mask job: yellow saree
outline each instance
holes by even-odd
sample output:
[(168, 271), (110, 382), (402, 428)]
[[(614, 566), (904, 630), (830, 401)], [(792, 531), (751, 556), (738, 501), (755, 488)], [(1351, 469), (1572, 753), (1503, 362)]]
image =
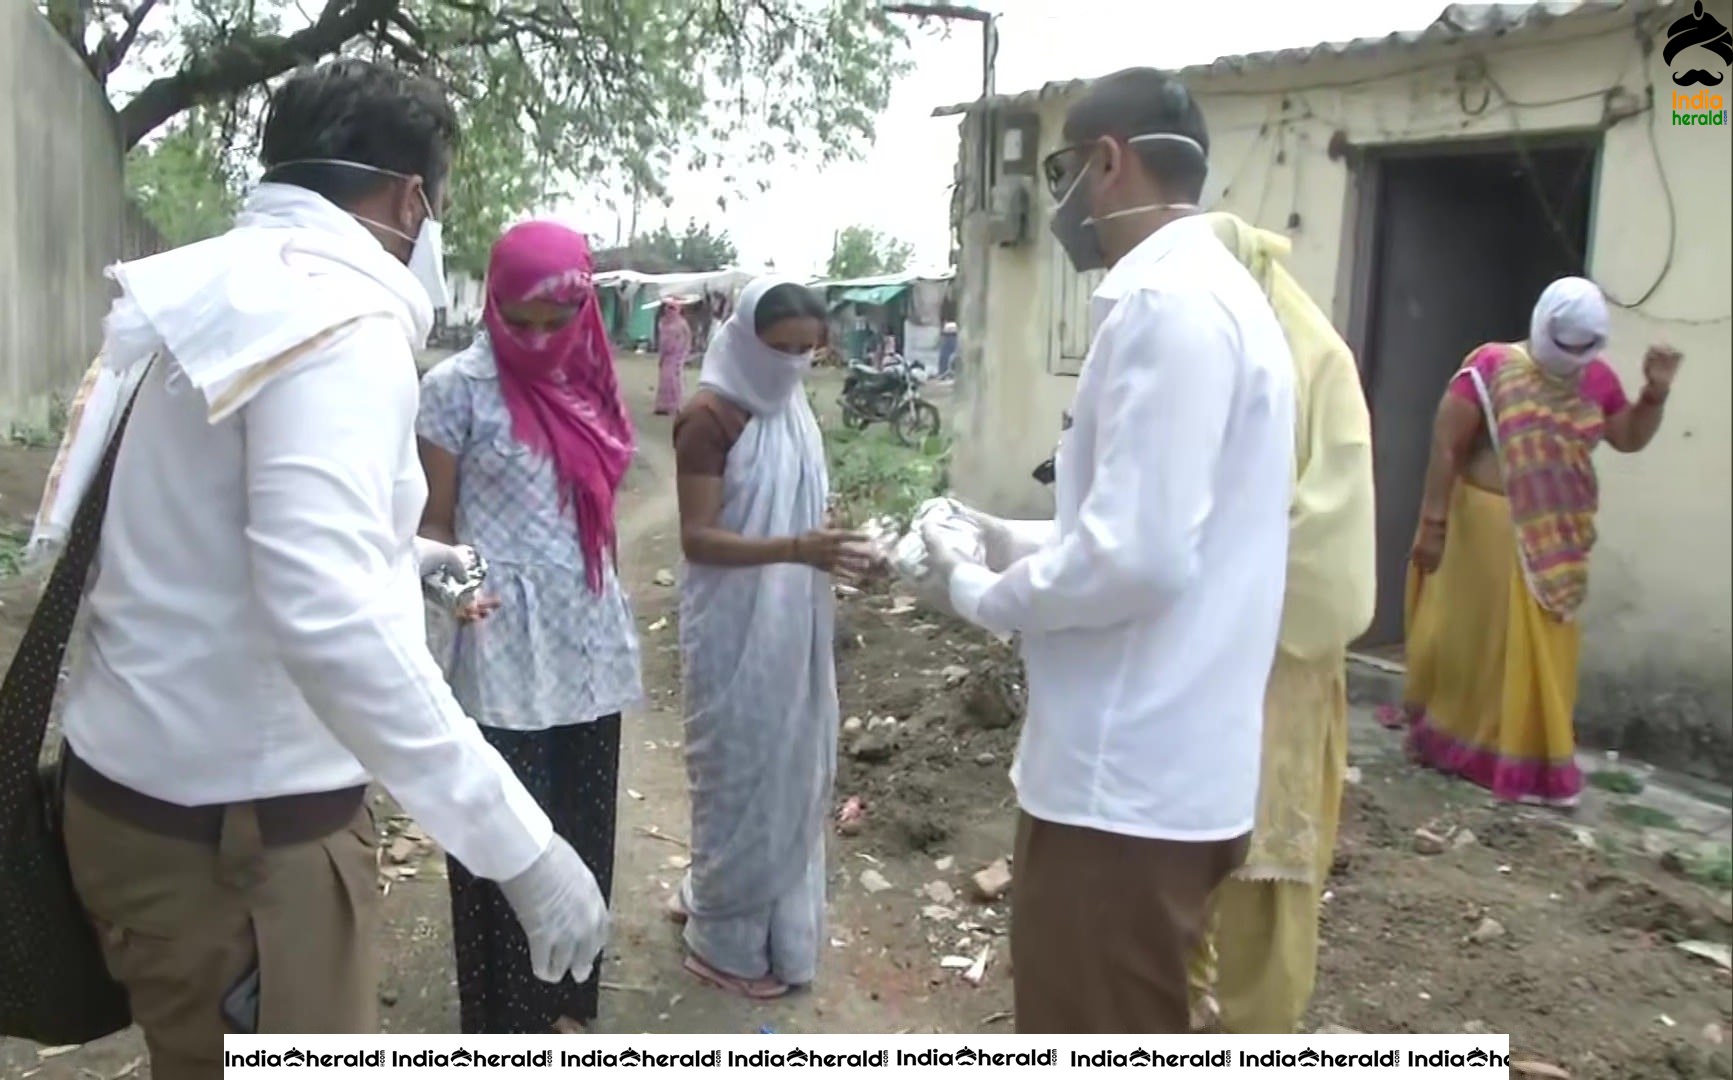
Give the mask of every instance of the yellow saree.
[(1588, 553), (1594, 542), (1598, 491), (1590, 454), (1602, 435), (1605, 417), (1601, 406), (1574, 386), (1545, 378), (1519, 346), (1491, 345), (1475, 351), (1459, 376), (1472, 380), (1503, 475), (1507, 493), (1492, 493), (1458, 480), (1450, 501), (1443, 558), (1435, 574), (1423, 575), (1410, 567), (1406, 598), (1407, 678), (1404, 709), (1411, 756), (1424, 765), (1470, 780), (1506, 800), (1563, 806), (1576, 803), (1583, 780), (1575, 759), (1573, 720), (1580, 635), (1574, 616), (1586, 593)]

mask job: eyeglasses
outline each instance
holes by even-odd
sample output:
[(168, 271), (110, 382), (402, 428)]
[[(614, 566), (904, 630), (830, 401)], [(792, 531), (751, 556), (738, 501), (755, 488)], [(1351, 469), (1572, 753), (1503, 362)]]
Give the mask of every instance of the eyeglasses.
[(1043, 159), (1042, 172), (1052, 197), (1056, 200), (1063, 199), (1070, 182), (1074, 177), (1077, 159), (1093, 147), (1093, 143), (1068, 145), (1052, 152)]

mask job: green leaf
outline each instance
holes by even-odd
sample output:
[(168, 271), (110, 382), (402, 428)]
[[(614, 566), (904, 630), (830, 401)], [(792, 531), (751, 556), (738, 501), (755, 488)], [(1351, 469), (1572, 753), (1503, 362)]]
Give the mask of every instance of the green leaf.
[[(742, 186), (763, 182), (741, 174), (743, 164), (789, 165), (789, 146), (813, 166), (856, 157), (872, 143), (876, 118), (888, 102), (891, 86), (908, 68), (906, 35), (870, 0), (379, 0), (380, 21), (341, 41), (318, 36), (310, 62), (336, 55), (363, 56), (424, 71), (449, 87), (465, 121), (465, 139), (455, 159), (447, 233), (452, 267), (479, 272), (499, 231), (512, 221), (549, 207), (578, 190), (628, 192), (663, 200), (669, 175), (693, 168), (722, 168)], [(133, 161), (137, 186), (148, 188), (170, 238), (206, 234), (233, 209), (232, 196), (250, 170), (257, 128), (285, 39), (328, 13), (352, 10), (357, 0), (185, 0), (155, 13), (149, 64), (130, 53), (113, 85), (171, 84), (204, 122), (183, 122)], [(125, 24), (127, 2), (95, 8), (92, 31), (115, 32)], [(719, 248), (681, 250), (681, 260), (710, 261)], [(195, 184), (201, 172), (218, 184)], [(193, 193), (183, 210), (174, 200)]]

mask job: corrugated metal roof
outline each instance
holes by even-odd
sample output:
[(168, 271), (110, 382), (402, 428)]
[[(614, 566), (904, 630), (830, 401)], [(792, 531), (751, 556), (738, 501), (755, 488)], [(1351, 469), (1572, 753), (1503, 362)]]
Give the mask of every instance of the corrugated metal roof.
[[(1183, 78), (1240, 74), (1301, 65), (1321, 58), (1348, 58), (1368, 56), (1387, 50), (1410, 49), (1442, 43), (1491, 38), (1588, 15), (1601, 15), (1626, 9), (1651, 9), (1664, 6), (1672, 0), (1539, 0), (1529, 3), (1474, 3), (1449, 5), (1435, 20), (1423, 29), (1280, 50), (1224, 56), (1207, 63), (1183, 68), (1176, 73)], [(1090, 84), (1090, 78), (1049, 82), (1036, 90), (996, 97), (995, 104), (1017, 106), (1068, 96)], [(934, 116), (958, 115), (979, 104), (972, 101), (936, 109)]]

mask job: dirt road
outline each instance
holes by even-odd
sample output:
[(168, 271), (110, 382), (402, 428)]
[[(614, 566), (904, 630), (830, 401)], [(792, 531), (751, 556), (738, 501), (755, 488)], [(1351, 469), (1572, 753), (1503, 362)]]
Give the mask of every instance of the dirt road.
[[(671, 590), (653, 582), (677, 563), (668, 421), (647, 415), (654, 372), (637, 359), (627, 361), (625, 384), (641, 419), (643, 452), (629, 479), (621, 532), (624, 563), (643, 631), (650, 706), (625, 727), (614, 935), (599, 1028), (611, 1032), (1009, 1031), (1008, 906), (969, 898), (968, 875), (1009, 852), (1014, 801), (1006, 778), (1021, 690), (1015, 657), (969, 630), (933, 621), (888, 595), (846, 603), (838, 645), (846, 732), (836, 800), (861, 799), (867, 816), (855, 835), (833, 838), (830, 948), (816, 989), (781, 1003), (752, 1006), (698, 986), (680, 972), (677, 934), (661, 917), (662, 903), (682, 871), (687, 820)], [(1580, 1078), (1727, 1077), (1733, 981), (1723, 968), (1677, 947), (1688, 941), (1728, 942), (1733, 931), (1726, 895), (1660, 869), (1658, 854), (1687, 848), (1726, 828), (1725, 814), (1713, 807), (1686, 814), (1657, 787), (1642, 796), (1598, 798), (1575, 819), (1494, 804), (1473, 789), (1409, 770), (1393, 736), (1356, 713), (1353, 755), (1356, 771), (1324, 919), (1325, 944), (1313, 1021), (1367, 1031), (1509, 1031), (1518, 1056), (1556, 1063)], [(383, 1016), (390, 1032), (450, 1032), (457, 1026), (443, 860), (395, 827), (389, 849)], [(136, 1034), (127, 1033), (91, 1047), (45, 1057), (32, 1047), (0, 1043), (0, 1078), (115, 1080), (149, 1075)], [(33, 500), (46, 456), (0, 450), (0, 510), (10, 520)], [(982, 985), (972, 987), (946, 957), (975, 959), (988, 955)], [(3, 649), (29, 606), (15, 598), (0, 613)], [(1420, 828), (1448, 838), (1445, 852), (1428, 856), (1415, 849)]]

